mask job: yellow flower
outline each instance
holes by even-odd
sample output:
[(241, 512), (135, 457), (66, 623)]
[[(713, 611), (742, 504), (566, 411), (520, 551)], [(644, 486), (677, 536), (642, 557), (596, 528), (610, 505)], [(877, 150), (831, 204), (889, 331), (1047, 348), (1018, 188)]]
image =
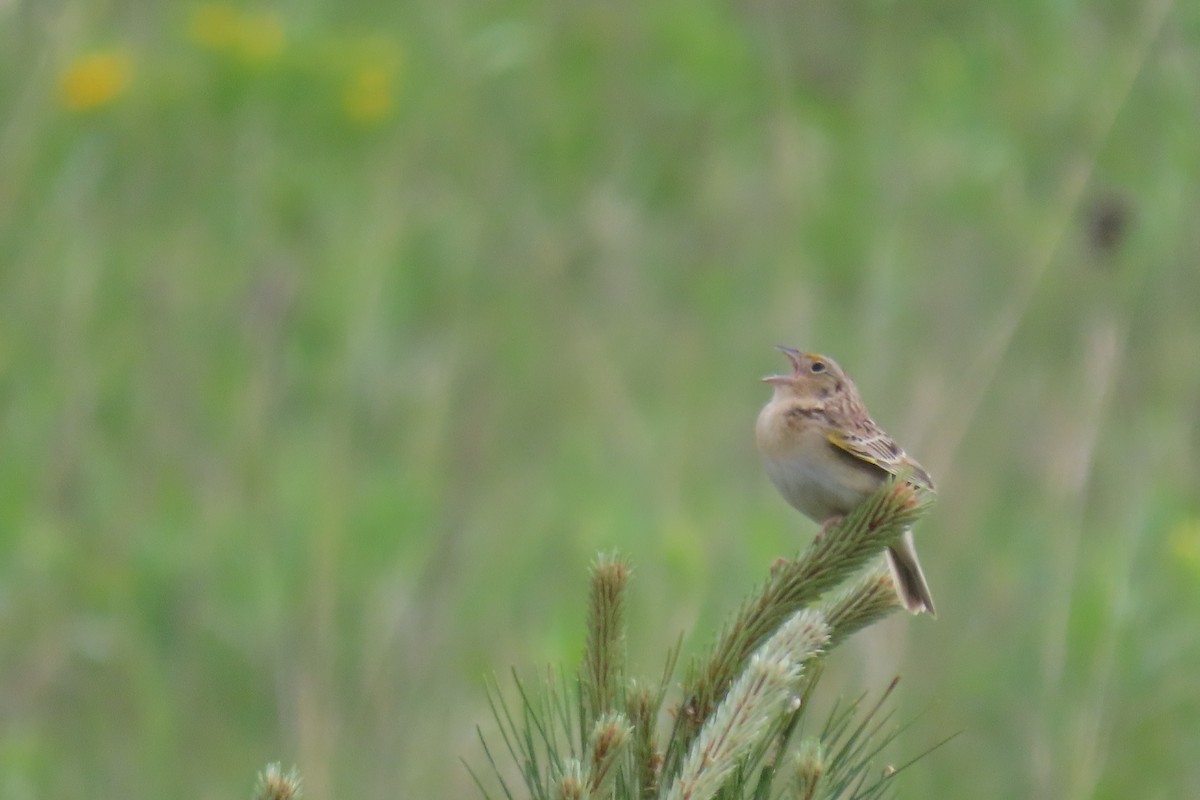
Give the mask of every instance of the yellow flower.
[(358, 42), (355, 48), (358, 52), (354, 58), (355, 65), (350, 72), (342, 91), (342, 107), (348, 118), (354, 123), (368, 125), (382, 121), (390, 115), (394, 108), (401, 63), (401, 52), (393, 40), (373, 37)]
[(1200, 518), (1181, 519), (1173, 526), (1168, 535), (1167, 542), (1169, 553), (1181, 566), (1200, 576)]
[(216, 50), (230, 49), (237, 40), (240, 18), (239, 12), (227, 3), (206, 3), (195, 8), (189, 21), (189, 33), (192, 39), (203, 46)]
[(282, 21), (277, 13), (267, 11), (244, 13), (227, 3), (205, 3), (195, 8), (191, 16), (188, 28), (190, 38), (205, 48), (233, 55), (244, 62), (252, 64), (265, 64), (278, 58), (282, 52), (285, 44), (285, 34)]
[(260, 12), (242, 16), (236, 51), (243, 60), (250, 63), (263, 64), (277, 59), (283, 51), (285, 40), (283, 24), (278, 14), (271, 12)]
[(60, 99), (64, 106), (73, 111), (87, 111), (104, 106), (112, 102), (126, 90), (132, 78), (132, 59), (126, 52), (115, 49), (81, 56), (68, 66), (61, 77), (59, 88)]
[(343, 107), (348, 117), (354, 122), (361, 124), (368, 124), (380, 121), (390, 114), (393, 108), (393, 76), (387, 69), (377, 66), (366, 66), (357, 70), (352, 74), (343, 91)]

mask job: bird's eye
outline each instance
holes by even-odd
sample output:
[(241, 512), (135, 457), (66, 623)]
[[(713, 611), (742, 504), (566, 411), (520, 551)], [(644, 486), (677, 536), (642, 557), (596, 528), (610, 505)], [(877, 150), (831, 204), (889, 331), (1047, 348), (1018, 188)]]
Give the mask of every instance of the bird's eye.
[(825, 363), (820, 361), (815, 361), (810, 368), (811, 373), (820, 373), (825, 371), (826, 367)]

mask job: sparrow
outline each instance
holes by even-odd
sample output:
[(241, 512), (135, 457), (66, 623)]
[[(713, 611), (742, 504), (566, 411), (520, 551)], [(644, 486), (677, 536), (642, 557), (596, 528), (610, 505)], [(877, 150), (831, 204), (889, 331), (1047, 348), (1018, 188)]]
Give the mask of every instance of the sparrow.
[[(756, 443), (771, 481), (789, 504), (825, 528), (851, 511), (892, 476), (903, 476), (908, 482), (931, 492), (935, 489), (929, 473), (874, 422), (868, 412), (854, 383), (834, 360), (779, 345), (793, 367), (791, 375), (772, 375), (762, 379), (773, 388), (773, 395), (756, 420)], [(936, 617), (934, 604), (914, 546), (911, 527), (885, 553), (901, 602), (912, 614), (927, 613)]]

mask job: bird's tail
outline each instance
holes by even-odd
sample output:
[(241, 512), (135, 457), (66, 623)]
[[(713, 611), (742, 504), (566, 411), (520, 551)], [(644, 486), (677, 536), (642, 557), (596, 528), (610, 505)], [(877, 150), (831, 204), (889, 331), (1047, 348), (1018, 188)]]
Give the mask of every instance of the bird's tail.
[(899, 598), (907, 610), (914, 614), (925, 612), (936, 618), (936, 613), (930, 591), (916, 553), (911, 530), (906, 530), (901, 538), (886, 551), (887, 562), (893, 576)]

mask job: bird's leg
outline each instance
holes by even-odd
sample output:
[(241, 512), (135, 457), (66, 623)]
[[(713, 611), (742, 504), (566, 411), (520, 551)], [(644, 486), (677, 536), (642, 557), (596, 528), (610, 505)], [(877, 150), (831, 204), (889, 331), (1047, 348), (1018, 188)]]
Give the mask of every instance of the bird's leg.
[(844, 515), (835, 515), (825, 520), (821, 526), (815, 537), (815, 541), (821, 541), (829, 529), (841, 523), (844, 519)]

